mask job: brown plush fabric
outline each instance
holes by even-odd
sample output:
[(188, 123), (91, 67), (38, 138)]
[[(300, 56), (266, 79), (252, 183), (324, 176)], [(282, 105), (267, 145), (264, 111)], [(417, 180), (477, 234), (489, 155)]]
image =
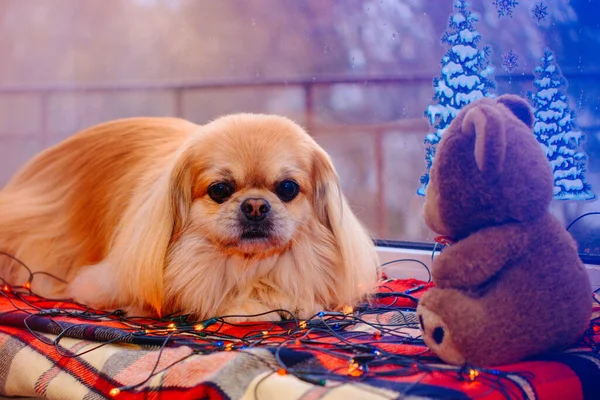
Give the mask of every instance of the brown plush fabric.
[(548, 211), (553, 188), (550, 166), (531, 130), (533, 118), (526, 102), (519, 97), (507, 95), (494, 100), (482, 99), (465, 107), (451, 124), (438, 147), (426, 196), (425, 219), (434, 231), (461, 240), (445, 250), (433, 261), (432, 274), (436, 286), (423, 296), (418, 308), (426, 344), (444, 360), (454, 364), (494, 365), (513, 362), (538, 353), (563, 348), (575, 342), (588, 326), (592, 309), (591, 287), (587, 273), (578, 256), (576, 244), (564, 228)]

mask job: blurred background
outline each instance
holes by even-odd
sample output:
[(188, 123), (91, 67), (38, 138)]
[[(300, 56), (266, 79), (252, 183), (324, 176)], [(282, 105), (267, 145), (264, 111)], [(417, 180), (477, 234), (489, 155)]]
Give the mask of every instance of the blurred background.
[[(420, 214), (424, 198), (416, 195), (425, 166), (424, 137), (433, 130), (424, 114), (434, 95), (432, 79), (440, 75), (441, 59), (449, 48), (441, 42), (455, 3), (451, 0), (109, 0), (1, 0), (0, 11), (0, 187), (31, 156), (85, 127), (112, 119), (133, 116), (179, 116), (201, 124), (223, 114), (242, 111), (284, 114), (301, 123), (332, 156), (353, 208), (377, 238), (398, 241), (427, 242), (433, 239)], [(594, 193), (600, 194), (600, 29), (600, 2), (589, 0), (498, 1), (472, 0), (469, 7), (480, 16), (475, 28), (482, 35), (478, 47), (491, 46), (490, 65), (494, 66), (495, 94), (514, 93), (524, 96), (533, 88), (533, 70), (546, 48), (551, 48), (569, 85), (566, 89), (578, 126), (588, 138), (583, 148), (589, 157), (587, 177)], [(600, 254), (600, 217), (589, 216), (572, 226), (583, 253)], [(552, 210), (566, 224), (583, 213), (598, 210), (598, 202), (554, 202)], [(511, 51), (517, 58), (506, 58)]]

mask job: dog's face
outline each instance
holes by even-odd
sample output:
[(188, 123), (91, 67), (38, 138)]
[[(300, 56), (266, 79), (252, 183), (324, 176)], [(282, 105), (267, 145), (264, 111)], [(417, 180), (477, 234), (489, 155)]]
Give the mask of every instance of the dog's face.
[(219, 119), (203, 127), (204, 133), (188, 148), (187, 157), (191, 182), (191, 201), (187, 217), (182, 227), (188, 235), (192, 233), (206, 240), (222, 253), (256, 256), (266, 256), (285, 251), (292, 243), (299, 226), (317, 218), (313, 208), (315, 185), (316, 166), (320, 164), (314, 160), (322, 155), (315, 143), (300, 127), (288, 120), (280, 117), (242, 114)]

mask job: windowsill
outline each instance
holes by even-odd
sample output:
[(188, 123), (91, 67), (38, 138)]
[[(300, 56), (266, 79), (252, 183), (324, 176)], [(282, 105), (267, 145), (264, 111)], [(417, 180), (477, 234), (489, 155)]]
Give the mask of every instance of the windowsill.
[[(408, 261), (404, 261), (384, 266), (384, 271), (389, 278), (394, 278), (403, 279), (412, 278), (427, 281), (429, 275), (426, 269), (422, 265), (417, 262), (408, 260), (416, 260), (425, 263), (430, 269), (432, 262), (432, 252), (427, 250), (413, 249), (398, 247), (390, 247), (378, 246), (377, 248), (382, 264), (392, 261), (405, 259)], [(600, 288), (600, 266), (592, 264), (585, 264), (594, 290)]]

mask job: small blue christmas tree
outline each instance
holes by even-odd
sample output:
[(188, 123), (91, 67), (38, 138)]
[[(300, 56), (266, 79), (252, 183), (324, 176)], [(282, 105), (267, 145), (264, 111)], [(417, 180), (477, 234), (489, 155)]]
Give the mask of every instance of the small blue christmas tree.
[(495, 84), (491, 76), (493, 69), (489, 64), (490, 49), (486, 46), (481, 50), (476, 47), (482, 36), (475, 30), (474, 23), (478, 21), (478, 16), (469, 9), (469, 5), (466, 0), (456, 0), (454, 4), (455, 12), (450, 18), (447, 30), (442, 37), (441, 42), (450, 46), (441, 61), (441, 76), (433, 79), (434, 95), (433, 99), (437, 104), (429, 105), (425, 113), (434, 129), (434, 133), (427, 134), (424, 141), (425, 147), (426, 172), (420, 179), (421, 185), (416, 194), (424, 196), (429, 179), (429, 172), (435, 156), (436, 147), (443, 135), (444, 131), (454, 118), (462, 107), (482, 97), (488, 97)]
[(550, 162), (554, 176), (554, 198), (562, 200), (590, 200), (595, 198), (585, 176), (586, 170), (587, 156), (580, 148), (584, 140), (584, 134), (575, 127), (575, 113), (569, 108), (569, 98), (565, 95), (566, 89), (566, 83), (551, 51), (546, 49), (540, 65), (534, 69), (534, 82), (535, 92), (529, 92), (528, 97), (535, 111), (534, 133), (542, 146)]

